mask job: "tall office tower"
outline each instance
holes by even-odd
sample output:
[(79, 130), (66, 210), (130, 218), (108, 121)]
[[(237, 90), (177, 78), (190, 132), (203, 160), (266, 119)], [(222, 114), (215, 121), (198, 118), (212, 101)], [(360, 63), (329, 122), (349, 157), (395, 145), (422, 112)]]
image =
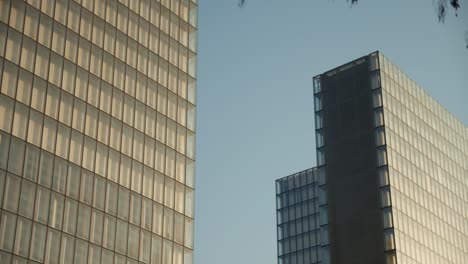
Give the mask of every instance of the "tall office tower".
[[(279, 263), (286, 264), (306, 263), (359, 264), (442, 264), (468, 264), (468, 129), (380, 53), (376, 52), (315, 77), (314, 82), (317, 158), (318, 189), (319, 201), (314, 211), (299, 211), (299, 206), (292, 210), (287, 205), (297, 203), (299, 198), (310, 199), (316, 196), (292, 196), (300, 185), (285, 178), (277, 181), (278, 235)], [(304, 247), (307, 237), (297, 232), (305, 222), (296, 220), (297, 216), (308, 217), (317, 211), (318, 205), (321, 234), (314, 233), (319, 244), (316, 259), (311, 257), (311, 250)]]
[(193, 257), (196, 83), (197, 35), (197, 0), (0, 0), (0, 263), (134, 263), (193, 264)]

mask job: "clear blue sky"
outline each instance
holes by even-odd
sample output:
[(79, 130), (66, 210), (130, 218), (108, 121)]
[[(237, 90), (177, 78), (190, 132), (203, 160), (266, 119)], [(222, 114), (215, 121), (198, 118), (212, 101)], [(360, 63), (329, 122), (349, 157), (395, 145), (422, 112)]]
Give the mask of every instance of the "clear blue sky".
[(237, 6), (237, 0), (199, 0), (199, 17), (198, 98), (195, 251), (195, 264), (276, 264), (276, 232), (274, 180), (315, 165), (315, 148), (313, 114), (312, 77), (334, 67), (377, 50), (382, 52), (466, 125), (468, 124), (468, 51), (465, 47), (465, 33), (468, 29), (468, 6), (463, 6), (456, 19), (451, 9), (445, 24), (438, 24), (433, 1), (427, 0), (368, 1), (360, 0), (358, 5), (351, 8), (345, 0), (248, 0), (242, 9)]

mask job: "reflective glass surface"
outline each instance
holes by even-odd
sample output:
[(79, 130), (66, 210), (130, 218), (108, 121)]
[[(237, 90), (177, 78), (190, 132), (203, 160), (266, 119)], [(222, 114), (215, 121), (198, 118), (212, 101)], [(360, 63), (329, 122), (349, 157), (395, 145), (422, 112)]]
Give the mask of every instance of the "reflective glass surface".
[(193, 264), (193, 254), (196, 99), (197, 34), (197, 1), (185, 0), (79, 0), (30, 0), (26, 1), (0, 0), (0, 263), (110, 263), (140, 263)]
[(320, 259), (321, 244), (319, 202), (319, 186), (317, 169), (313, 168), (276, 180), (277, 215), (278, 256), (278, 263), (285, 264), (308, 263), (318, 263)]
[[(391, 211), (384, 212), (384, 225), (394, 225), (395, 243), (389, 240), (386, 246), (396, 248), (396, 256), (389, 256), (390, 263), (417, 263), (426, 264), (455, 263), (459, 264), (467, 263), (468, 257), (468, 129), (425, 91), (380, 53), (379, 59), (384, 117), (385, 136), (388, 164), (388, 176), (390, 185)], [(393, 213), (393, 223), (388, 216)]]

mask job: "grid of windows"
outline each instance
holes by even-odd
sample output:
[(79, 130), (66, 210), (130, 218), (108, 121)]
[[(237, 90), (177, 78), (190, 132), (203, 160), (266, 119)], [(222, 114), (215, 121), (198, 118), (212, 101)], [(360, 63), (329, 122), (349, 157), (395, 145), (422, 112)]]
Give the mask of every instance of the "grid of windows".
[(379, 53), (376, 52), (369, 55), (369, 68), (371, 80), (372, 105), (373, 109), (373, 115), (374, 135), (376, 150), (377, 168), (379, 180), (380, 193), (382, 212), (383, 234), (384, 242), (385, 258), (386, 264), (397, 264), (396, 259), (395, 242), (393, 220), (393, 210), (391, 201), (390, 184), (388, 173), (387, 150), (385, 138), (384, 113), (382, 98), (382, 91), (380, 75), (379, 58)]
[(330, 246), (328, 219), (328, 201), (326, 192), (327, 188), (326, 183), (326, 177), (325, 142), (324, 138), (325, 130), (323, 107), (323, 99), (324, 95), (322, 90), (321, 75), (314, 77), (313, 82), (314, 100), (315, 120), (316, 124), (315, 129), (316, 141), (317, 169), (319, 189), (319, 196), (320, 232), (321, 242), (320, 247), (322, 264), (330, 264), (330, 255), (329, 244)]
[[(387, 264), (440, 264), (462, 264), (468, 261), (468, 167), (468, 129), (450, 113), (445, 109), (380, 53), (376, 52), (368, 55), (374, 131), (376, 167), (379, 185), (385, 259)], [(277, 180), (276, 184), (279, 263), (329, 263), (328, 243), (326, 176), (323, 172), (326, 165), (324, 146), (328, 143), (324, 141), (323, 99), (320, 76), (314, 77), (314, 93), (317, 157), (318, 167)], [(311, 238), (315, 239), (317, 247), (313, 248), (317, 257), (311, 260), (312, 253), (308, 250), (303, 250), (304, 241), (310, 242)], [(353, 65), (348, 64), (327, 73), (328, 77)], [(304, 230), (304, 223), (309, 223), (308, 230)], [(311, 218), (315, 225), (315, 230), (310, 224)], [(315, 211), (311, 210), (312, 198)], [(364, 59), (356, 61), (362, 63)], [(309, 173), (314, 176), (309, 178)]]
[[(382, 93), (375, 102), (383, 105), (385, 113), (385, 136), (388, 164), (388, 170), (379, 180), (390, 184), (387, 195), (383, 196), (383, 200), (391, 204), (391, 211), (383, 211), (384, 225), (394, 225), (395, 239), (389, 246), (396, 247), (398, 264), (415, 263), (455, 263), (460, 264), (468, 262), (468, 177), (468, 137), (467, 128), (386, 58), (379, 54)], [(391, 218), (392, 210), (394, 224)]]
[(318, 263), (321, 258), (321, 247), (319, 203), (318, 173), (316, 168), (312, 168), (280, 179), (276, 181), (277, 213), (278, 258), (278, 263), (283, 264), (310, 263)]
[(196, 83), (197, 45), (197, 1), (185, 0), (109, 0), (105, 1), (89, 0), (22, 1), (0, 0), (0, 263), (7, 263), (90, 263), (155, 263), (192, 264), (193, 260)]

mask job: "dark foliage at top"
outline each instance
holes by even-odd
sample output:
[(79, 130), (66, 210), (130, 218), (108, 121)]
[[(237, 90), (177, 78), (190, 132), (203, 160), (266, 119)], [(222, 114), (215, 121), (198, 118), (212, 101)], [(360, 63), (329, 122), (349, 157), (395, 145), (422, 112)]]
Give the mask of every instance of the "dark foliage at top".
[[(444, 23), (446, 18), (449, 7), (448, 7), (450, 3), (450, 5), (455, 11), (455, 16), (458, 16), (458, 10), (460, 7), (460, 0), (435, 0), (438, 19), (440, 23), (441, 22)], [(239, 0), (238, 7), (243, 7), (244, 6), (246, 1), (244, 0)], [(465, 36), (465, 40), (467, 49), (468, 49), (468, 31), (467, 31)], [(358, 3), (358, 0), (347, 0), (347, 2), (351, 2), (351, 6)]]
[[(439, 22), (444, 22), (447, 14), (448, 8), (448, 4), (449, 0), (436, 0), (436, 6)], [(450, 0), (450, 6), (455, 9), (455, 15), (458, 16), (458, 14), (457, 12), (460, 7), (460, 1), (458, 0)], [(351, 5), (356, 4), (357, 4), (358, 0), (351, 0)], [(350, 0), (346, 0), (348, 1)]]
[[(448, 6), (448, 0), (437, 0), (437, 6), (438, 18), (440, 22), (444, 22), (447, 14)], [(458, 14), (457, 12), (460, 7), (460, 5), (459, 0), (450, 0), (450, 4), (455, 10), (455, 15), (458, 16)]]

